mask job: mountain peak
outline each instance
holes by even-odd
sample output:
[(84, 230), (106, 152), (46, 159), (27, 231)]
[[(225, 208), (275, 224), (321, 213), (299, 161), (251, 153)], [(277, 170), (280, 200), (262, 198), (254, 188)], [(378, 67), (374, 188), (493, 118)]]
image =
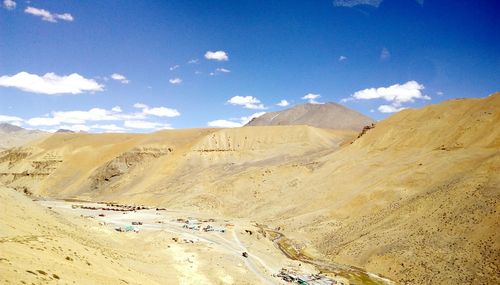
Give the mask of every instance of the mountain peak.
[(309, 103), (296, 105), (288, 109), (280, 111), (267, 113), (250, 121), (246, 126), (282, 125), (306, 125), (320, 128), (339, 129), (346, 129), (360, 131), (365, 126), (376, 122), (374, 120), (362, 114), (337, 103), (331, 102), (319, 104)]
[(21, 131), (26, 129), (20, 128), (22, 127), (17, 126), (7, 123), (0, 123), (0, 131), (4, 133), (11, 133)]

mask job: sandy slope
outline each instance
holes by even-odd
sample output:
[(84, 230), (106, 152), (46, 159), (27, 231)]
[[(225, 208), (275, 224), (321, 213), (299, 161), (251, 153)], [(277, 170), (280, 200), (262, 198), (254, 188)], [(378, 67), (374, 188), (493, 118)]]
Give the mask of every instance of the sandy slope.
[(500, 168), (500, 92), (483, 99), (454, 100), (416, 110), (405, 110), (383, 121), (351, 144), (357, 134), (302, 126), (248, 127), (228, 130), (201, 129), (168, 131), (144, 135), (117, 134), (101, 135), (79, 134), (57, 134), (44, 141), (0, 155), (0, 180), (12, 187), (42, 195), (137, 202), (211, 212), (226, 216), (245, 217), (280, 229), (311, 254), (364, 268), (387, 276), (404, 284), (499, 284), (500, 222)]
[(160, 280), (170, 280), (175, 285), (177, 272), (167, 267), (162, 269), (158, 268), (150, 269), (155, 262), (173, 263), (173, 259), (164, 254), (151, 252), (147, 253), (134, 249), (134, 245), (139, 243), (132, 238), (127, 240), (117, 238), (115, 233), (108, 231), (101, 231), (94, 225), (77, 220), (69, 221), (49, 210), (35, 204), (21, 194), (9, 189), (1, 187), (0, 194), (1, 205), (0, 211), (0, 279), (2, 284), (43, 284), (51, 282), (65, 284), (163, 284)]

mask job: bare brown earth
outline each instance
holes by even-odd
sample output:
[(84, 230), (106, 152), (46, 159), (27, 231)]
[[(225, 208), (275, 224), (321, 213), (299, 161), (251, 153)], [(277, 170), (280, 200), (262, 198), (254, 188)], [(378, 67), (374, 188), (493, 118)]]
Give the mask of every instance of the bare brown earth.
[(164, 131), (151, 134), (56, 134), (43, 141), (0, 153), (0, 181), (17, 190), (44, 196), (137, 203), (213, 213), (221, 216), (247, 218), (283, 232), (307, 255), (360, 267), (386, 276), (402, 284), (500, 284), (500, 118), (500, 92), (483, 99), (453, 100), (415, 110), (405, 110), (379, 123), (360, 138), (357, 132), (320, 129), (306, 126), (267, 126), (230, 129), (197, 129)]
[(338, 104), (334, 103), (314, 104), (309, 103), (305, 104), (300, 104), (284, 110), (275, 112), (269, 112), (250, 121), (246, 126), (259, 126), (282, 125), (306, 125), (319, 128), (337, 129), (338, 130), (343, 129), (359, 131), (364, 127), (376, 122), (374, 120), (362, 114)]

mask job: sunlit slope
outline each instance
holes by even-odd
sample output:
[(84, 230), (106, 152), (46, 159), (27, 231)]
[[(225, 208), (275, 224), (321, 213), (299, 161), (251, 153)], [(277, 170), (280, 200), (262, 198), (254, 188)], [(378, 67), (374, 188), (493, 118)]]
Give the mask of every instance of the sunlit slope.
[(482, 99), (454, 100), (416, 110), (403, 111), (381, 122), (372, 130), (348, 147), (323, 158), (318, 161), (323, 166), (318, 168), (302, 182), (310, 197), (307, 202), (286, 213), (290, 218), (281, 223), (289, 226), (290, 233), (310, 237), (321, 252), (338, 261), (365, 267), (370, 270), (384, 274), (406, 284), (464, 284), (497, 284), (500, 280), (498, 272), (500, 251), (500, 153), (500, 93)]
[(174, 260), (169, 258), (163, 253), (146, 253), (134, 247), (142, 243), (132, 238), (127, 239), (117, 233), (103, 230), (85, 221), (69, 220), (35, 203), (16, 191), (0, 186), (0, 283), (5, 284), (161, 284), (169, 283), (176, 284), (178, 273), (169, 266), (155, 267), (155, 263), (172, 264)]
[[(198, 181), (195, 179), (197, 172), (202, 180), (207, 173), (221, 166), (217, 171), (222, 175), (228, 165), (238, 165), (268, 161), (281, 161), (322, 150), (334, 150), (347, 140), (351, 140), (357, 133), (348, 131), (321, 130), (305, 126), (276, 126), (272, 127), (253, 127), (233, 129), (198, 129), (165, 131), (149, 134), (56, 134), (42, 142), (5, 152), (0, 157), (1, 178), (4, 183), (19, 190), (27, 190), (36, 194), (57, 197), (100, 198), (124, 200), (133, 199), (137, 202), (158, 203), (158, 198), (169, 199), (168, 193), (174, 191), (164, 185), (174, 185), (174, 188), (188, 191), (187, 186)], [(153, 192), (162, 196), (148, 198)]]

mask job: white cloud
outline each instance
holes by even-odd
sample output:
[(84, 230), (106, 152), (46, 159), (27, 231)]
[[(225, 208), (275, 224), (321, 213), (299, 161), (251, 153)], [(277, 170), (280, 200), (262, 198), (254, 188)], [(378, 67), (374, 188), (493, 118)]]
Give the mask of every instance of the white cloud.
[(393, 113), (398, 112), (407, 108), (403, 107), (397, 107), (390, 105), (382, 105), (378, 107), (378, 111), (382, 113)]
[(31, 126), (55, 126), (60, 124), (60, 121), (52, 117), (34, 117), (36, 118), (32, 118), (26, 121), (27, 124)]
[(169, 82), (174, 85), (177, 85), (182, 83), (182, 79), (178, 78), (171, 78), (173, 79), (169, 79)]
[(267, 112), (260, 112), (249, 115), (251, 116), (246, 116), (236, 119), (227, 120), (223, 119), (211, 121), (206, 124), (211, 127), (224, 128), (230, 128), (241, 127), (245, 125), (249, 122), (254, 118), (264, 115)]
[(37, 16), (42, 18), (42, 20), (54, 23), (58, 22), (56, 21), (58, 20), (71, 21), (75, 20), (71, 14), (67, 13), (60, 14), (52, 13), (44, 9), (35, 8), (35, 7), (28, 6), (24, 11), (24, 12), (32, 15)]
[(227, 120), (216, 120), (212, 121), (209, 121), (207, 125), (211, 127), (222, 128), (231, 128), (240, 127), (243, 125), (240, 123)]
[(63, 124), (83, 124), (88, 121), (108, 121), (119, 120), (119, 117), (111, 111), (99, 108), (93, 108), (87, 111), (58, 111), (52, 112), (50, 117), (38, 117), (32, 118), (26, 121), (26, 123), (32, 126), (53, 126)]
[(171, 129), (171, 125), (162, 123), (147, 121), (138, 120), (135, 120), (131, 121), (125, 121), (123, 125), (127, 128), (138, 129)]
[(111, 76), (112, 79), (120, 82), (124, 84), (128, 84), (130, 82), (124, 75), (116, 73), (113, 73)]
[(46, 73), (45, 75), (41, 76), (22, 71), (12, 76), (5, 75), (0, 77), (0, 86), (17, 88), (27, 92), (38, 93), (51, 95), (64, 94), (77, 94), (88, 91), (92, 92), (97, 91), (103, 91), (103, 85), (99, 84), (94, 79), (88, 79), (76, 73), (65, 76), (60, 76), (54, 73)]
[(436, 94), (440, 96), (444, 95), (444, 92), (440, 91), (437, 91)]
[(417, 99), (430, 100), (430, 97), (421, 93), (424, 88), (424, 86), (415, 81), (409, 81), (403, 84), (395, 84), (388, 87), (370, 88), (358, 91), (353, 94), (351, 98), (362, 100), (379, 99), (383, 99), (386, 101), (391, 102), (393, 106), (397, 107), (401, 106), (402, 103), (413, 102)]
[(175, 66), (172, 66), (168, 69), (171, 71), (173, 71), (181, 66), (177, 65), (173, 65)]
[(16, 8), (16, 4), (17, 5), (15, 1), (11, 0), (4, 0), (3, 3), (4, 8), (9, 9), (7, 10), (12, 10)]
[(216, 52), (211, 51), (207, 51), (204, 56), (206, 59), (211, 60), (224, 61), (228, 61), (229, 59), (229, 58), (225, 51), (214, 51)]
[(151, 115), (159, 117), (175, 117), (180, 116), (180, 112), (178, 112), (178, 110), (170, 108), (164, 107), (155, 107), (151, 108), (145, 104), (139, 103), (134, 104), (135, 109), (136, 108), (142, 109), (142, 114), (147, 115)]
[(231, 71), (227, 69), (223, 68), (218, 68), (217, 67), (216, 72), (226, 73), (230, 73)]
[(300, 99), (307, 100), (308, 100), (308, 103), (313, 104), (322, 104), (319, 102), (315, 100), (321, 97), (320, 94), (309, 93), (307, 94)]
[(289, 102), (286, 100), (285, 99), (281, 100), (279, 103), (275, 104), (278, 106), (285, 107), (289, 105)]
[(196, 64), (200, 61), (197, 59), (192, 59), (188, 61), (188, 64)]
[(429, 100), (432, 98), (423, 94), (422, 91), (425, 87), (421, 84), (415, 81), (409, 81), (403, 84), (395, 84), (388, 87), (370, 88), (364, 89), (356, 92), (349, 97), (341, 100), (343, 102), (358, 100), (366, 100), (381, 99), (390, 103), (390, 105), (382, 105), (378, 107), (378, 110), (383, 113), (391, 113), (403, 110), (402, 104), (407, 103), (412, 103), (416, 100)]
[(73, 21), (74, 19), (72, 15), (68, 13), (63, 13), (65, 14), (55, 14), (56, 16), (56, 18), (67, 21)]
[(341, 55), (338, 60), (339, 61), (341, 62), (347, 60), (347, 57), (343, 55)]
[(352, 7), (360, 5), (368, 5), (376, 7), (378, 7), (383, 0), (334, 0), (333, 3), (334, 6), (341, 7)]
[(260, 100), (255, 97), (251, 96), (235, 96), (231, 98), (226, 102), (232, 105), (241, 106), (248, 109), (266, 109), (266, 107), (262, 104)]
[(95, 124), (90, 127), (93, 129), (99, 129), (109, 131), (115, 131), (115, 132), (119, 131), (123, 131), (128, 130), (124, 128), (116, 125), (114, 124)]
[(382, 48), (380, 55), (380, 59), (382, 60), (386, 60), (390, 59), (391, 55), (389, 51), (385, 46), (384, 48)]
[(148, 115), (151, 115), (161, 117), (176, 117), (180, 115), (180, 113), (175, 109), (168, 108), (164, 107), (156, 107), (154, 108), (148, 109), (144, 109), (143, 112)]
[(0, 115), (0, 122), (7, 122), (11, 123), (16, 122), (22, 122), (23, 120), (22, 118), (14, 116), (4, 115)]
[[(87, 131), (91, 129), (105, 130), (111, 132), (124, 131), (127, 129), (110, 122), (124, 122), (125, 127), (137, 129), (160, 129), (171, 128), (171, 124), (151, 121), (148, 120), (155, 117), (175, 117), (181, 115), (177, 110), (165, 107), (155, 107), (151, 108), (145, 104), (137, 103), (133, 106), (141, 110), (140, 112), (124, 113), (120, 106), (116, 106), (109, 110), (98, 108), (93, 108), (87, 111), (55, 111), (41, 117), (30, 118), (24, 122), (28, 125), (36, 127), (44, 126), (55, 127), (52, 129), (63, 128), (73, 130), (77, 129)], [(87, 124), (90, 122), (99, 122), (92, 125)]]

